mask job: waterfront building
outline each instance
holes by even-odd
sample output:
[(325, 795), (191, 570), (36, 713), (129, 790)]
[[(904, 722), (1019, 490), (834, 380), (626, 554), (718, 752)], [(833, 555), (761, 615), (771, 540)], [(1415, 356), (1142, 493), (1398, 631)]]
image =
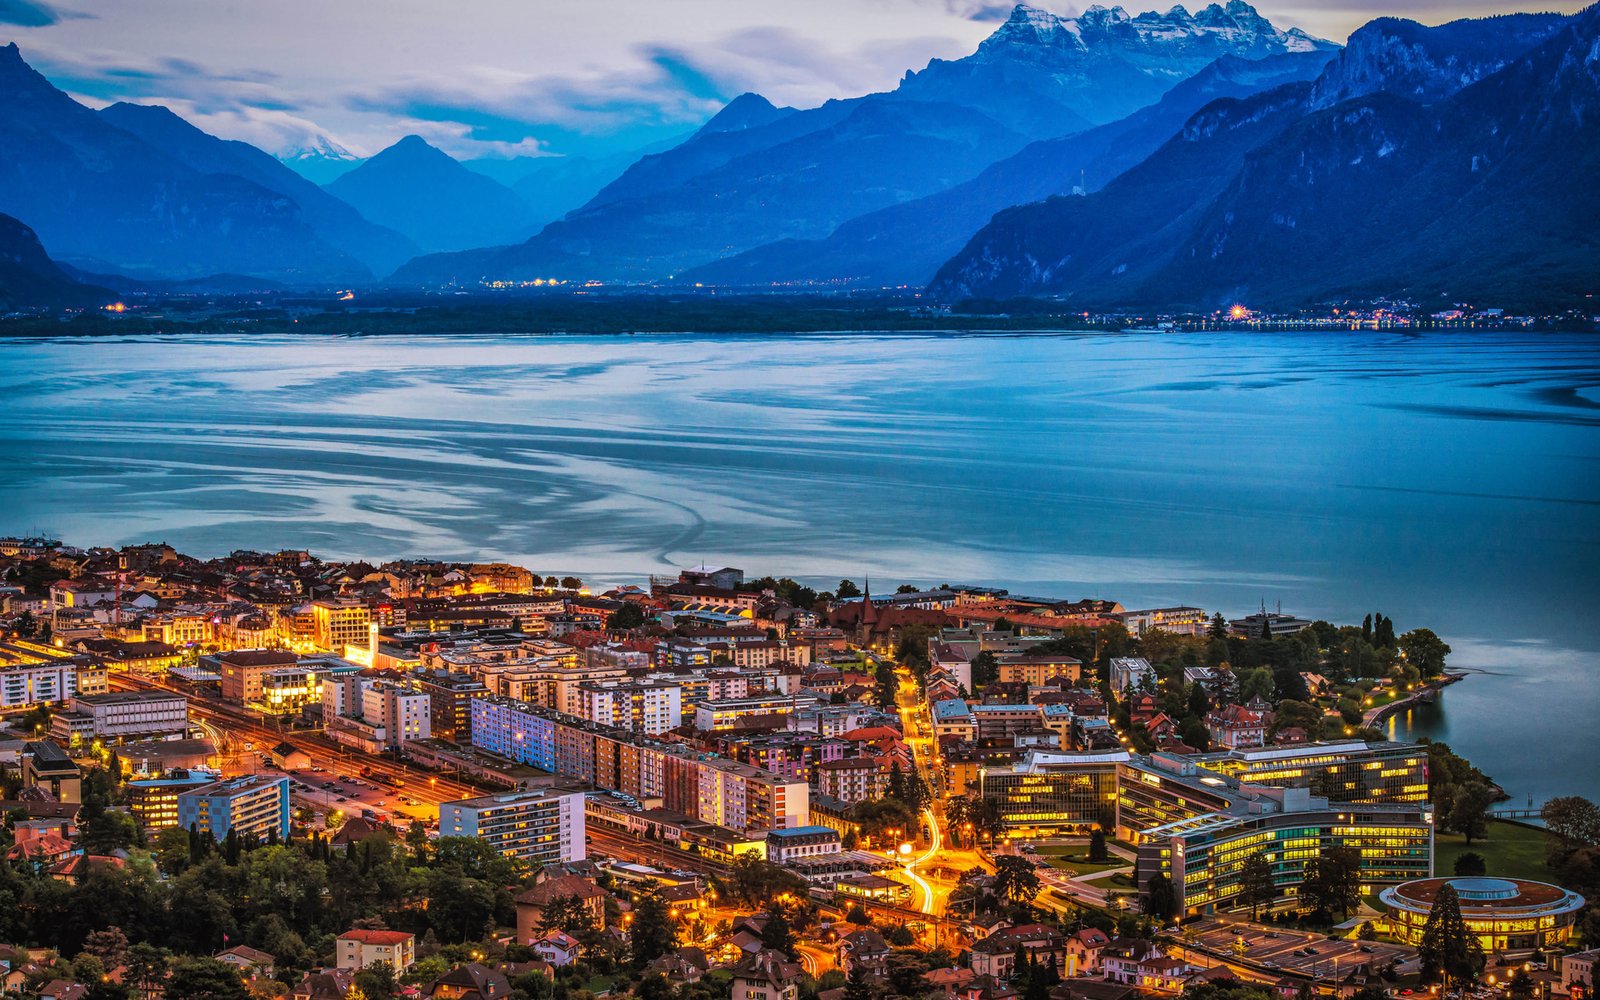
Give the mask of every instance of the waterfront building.
[(371, 640), (370, 635), (371, 611), (365, 604), (348, 601), (318, 600), (311, 603), (313, 626), (312, 642), (320, 649), (342, 655), (347, 646), (370, 647)]
[(825, 826), (807, 826), (790, 829), (770, 831), (767, 835), (767, 859), (782, 865), (801, 858), (808, 858), (840, 853), (841, 849), (841, 838), (837, 831)]
[(209, 832), (219, 843), (232, 830), (240, 836), (254, 836), (264, 841), (275, 834), (280, 840), (287, 838), (290, 828), (290, 782), (286, 776), (252, 775), (216, 781), (179, 794), (177, 798), (178, 825), (183, 828), (196, 828), (203, 833)]
[(1353, 740), (1327, 743), (1312, 743), (1298, 746), (1232, 750), (1196, 755), (1192, 759), (1200, 768), (1247, 783), (1280, 787), (1307, 787), (1315, 794), (1337, 802), (1426, 802), (1428, 797), (1427, 754), (1425, 746), (1391, 741), (1371, 742)]
[(1114, 657), (1109, 660), (1110, 683), (1112, 691), (1117, 697), (1125, 697), (1130, 690), (1154, 684), (1156, 679), (1154, 669), (1147, 659), (1140, 657)]
[(1277, 901), (1297, 896), (1307, 862), (1337, 848), (1352, 848), (1360, 858), (1360, 882), (1365, 892), (1432, 874), (1433, 830), (1430, 812), (1424, 803), (1335, 803), (1302, 787), (1279, 788), (1246, 784), (1199, 767), (1193, 759), (1171, 753), (1133, 758), (1119, 766), (1116, 832), (1138, 848), (1134, 879), (1142, 891), (1158, 873), (1170, 877), (1184, 912), (1192, 914), (1237, 907), (1243, 865), (1248, 858), (1261, 853), (1271, 865)]
[(1485, 953), (1557, 948), (1572, 937), (1572, 930), (1585, 903), (1581, 895), (1558, 886), (1529, 880), (1488, 877), (1460, 877), (1456, 878), (1423, 878), (1386, 888), (1378, 894), (1379, 901), (1388, 909), (1386, 920), (1396, 937), (1412, 945), (1420, 943), (1431, 909), (1441, 889), (1448, 883), (1458, 894), (1462, 918), (1469, 932), (1476, 934)]
[(501, 854), (543, 864), (559, 864), (580, 861), (586, 857), (584, 793), (577, 790), (531, 789), (462, 800), (443, 802), (440, 806), (440, 836), (479, 838)]
[(1267, 634), (1274, 638), (1295, 634), (1311, 626), (1311, 621), (1279, 612), (1268, 612), (1264, 610), (1239, 619), (1229, 620), (1228, 631), (1231, 636), (1246, 638), (1260, 638)]
[(1120, 612), (1112, 616), (1120, 621), (1131, 635), (1139, 636), (1150, 630), (1158, 630), (1179, 635), (1203, 635), (1209, 628), (1210, 622), (1203, 609), (1184, 606)]

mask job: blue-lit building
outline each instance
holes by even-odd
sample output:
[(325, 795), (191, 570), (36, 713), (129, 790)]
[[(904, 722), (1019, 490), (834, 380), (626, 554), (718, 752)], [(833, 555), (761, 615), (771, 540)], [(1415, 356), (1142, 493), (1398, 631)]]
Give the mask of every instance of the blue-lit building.
[(177, 798), (178, 827), (208, 832), (220, 842), (232, 829), (242, 837), (254, 836), (265, 840), (275, 833), (280, 840), (286, 838), (290, 829), (290, 780), (283, 776), (255, 775), (217, 781), (180, 794)]

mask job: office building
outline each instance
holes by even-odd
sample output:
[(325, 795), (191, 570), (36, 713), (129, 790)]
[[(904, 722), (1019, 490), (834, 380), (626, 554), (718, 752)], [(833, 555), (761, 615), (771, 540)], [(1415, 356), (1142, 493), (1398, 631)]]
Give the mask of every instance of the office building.
[(179, 825), (178, 798), (182, 794), (216, 782), (218, 778), (214, 772), (195, 771), (181, 776), (133, 780), (125, 783), (131, 812), (147, 830), (154, 831)]
[(59, 713), (52, 719), (53, 734), (60, 738), (57, 728), (72, 729), (77, 735), (92, 740), (115, 741), (182, 736), (188, 729), (187, 701), (183, 695), (157, 691), (149, 692), (124, 691), (92, 695), (79, 695), (72, 698), (70, 711)]
[(983, 797), (996, 799), (1006, 833), (1013, 838), (1083, 836), (1099, 826), (1110, 830), (1117, 814), (1118, 768), (1131, 758), (1127, 752), (1091, 753), (1061, 753), (1035, 750), (1015, 764), (983, 769), (980, 778)]
[(1360, 883), (1364, 892), (1429, 876), (1433, 866), (1433, 826), (1425, 803), (1335, 803), (1302, 787), (1281, 788), (1247, 784), (1200, 768), (1194, 760), (1175, 754), (1133, 758), (1119, 766), (1117, 833), (1137, 847), (1135, 878), (1142, 891), (1158, 873), (1170, 877), (1185, 913), (1194, 914), (1238, 907), (1243, 866), (1251, 856), (1264, 855), (1272, 870), (1277, 902), (1298, 896), (1307, 861), (1339, 848), (1351, 848), (1360, 859)]
[(221, 842), (232, 829), (241, 837), (253, 836), (264, 841), (275, 834), (280, 839), (287, 838), (290, 828), (290, 781), (284, 776), (252, 775), (217, 781), (179, 794), (177, 800), (178, 825), (184, 829), (195, 828)]
[(1199, 767), (1250, 784), (1309, 788), (1313, 794), (1338, 802), (1426, 802), (1428, 797), (1427, 750), (1421, 745), (1387, 741), (1371, 743), (1355, 740), (1330, 743), (1316, 743), (1299, 746), (1236, 750), (1198, 755), (1192, 758)]
[(313, 643), (319, 648), (342, 656), (346, 646), (371, 647), (370, 629), (371, 611), (365, 604), (328, 600), (312, 601)]
[(586, 856), (584, 793), (578, 790), (532, 789), (446, 802), (440, 804), (440, 836), (480, 838), (501, 854), (544, 864), (560, 864), (583, 860)]

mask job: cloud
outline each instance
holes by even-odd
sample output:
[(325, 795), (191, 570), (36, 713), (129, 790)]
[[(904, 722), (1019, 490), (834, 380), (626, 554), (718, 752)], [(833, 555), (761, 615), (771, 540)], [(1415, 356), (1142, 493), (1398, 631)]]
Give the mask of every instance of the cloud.
[(0, 0), (0, 23), (15, 25), (25, 27), (40, 27), (56, 24), (60, 19), (60, 15), (50, 7), (33, 0)]

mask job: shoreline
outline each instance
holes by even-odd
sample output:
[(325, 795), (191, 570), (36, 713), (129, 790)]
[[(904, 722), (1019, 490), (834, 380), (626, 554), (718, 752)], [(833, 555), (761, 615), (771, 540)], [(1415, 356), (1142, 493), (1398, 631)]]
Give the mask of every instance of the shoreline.
[(1405, 697), (1369, 710), (1363, 717), (1363, 727), (1374, 728), (1400, 709), (1423, 703), (1431, 703), (1447, 687), (1465, 679), (1467, 674), (1463, 672), (1453, 673), (1446, 672), (1440, 677), (1423, 685)]

